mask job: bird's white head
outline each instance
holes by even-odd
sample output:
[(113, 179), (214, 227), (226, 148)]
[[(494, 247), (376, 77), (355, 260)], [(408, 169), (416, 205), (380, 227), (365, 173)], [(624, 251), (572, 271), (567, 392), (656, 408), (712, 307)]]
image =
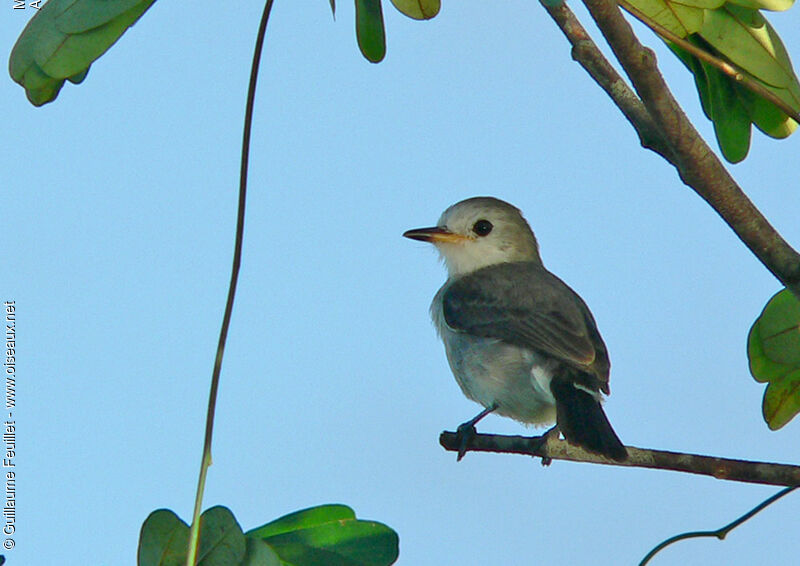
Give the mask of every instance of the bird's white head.
[(436, 227), (410, 230), (404, 233), (404, 237), (432, 243), (437, 247), (451, 277), (467, 274), (483, 267), (507, 262), (530, 261), (541, 264), (537, 242), (531, 229), (519, 210), (508, 203), (492, 197), (475, 197), (457, 203), (445, 210)]

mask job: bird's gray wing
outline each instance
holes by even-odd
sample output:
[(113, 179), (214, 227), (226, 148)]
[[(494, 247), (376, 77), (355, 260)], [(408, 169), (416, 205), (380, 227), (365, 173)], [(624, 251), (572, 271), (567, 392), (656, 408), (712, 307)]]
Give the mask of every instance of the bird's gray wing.
[(446, 324), (455, 330), (483, 337), (500, 339), (505, 342), (539, 351), (594, 374), (600, 381), (596, 385), (605, 391), (607, 387), (609, 364), (605, 346), (597, 330), (591, 314), (582, 299), (563, 282), (540, 265), (528, 261), (495, 265), (480, 269), (453, 282), (443, 294), (443, 313)]

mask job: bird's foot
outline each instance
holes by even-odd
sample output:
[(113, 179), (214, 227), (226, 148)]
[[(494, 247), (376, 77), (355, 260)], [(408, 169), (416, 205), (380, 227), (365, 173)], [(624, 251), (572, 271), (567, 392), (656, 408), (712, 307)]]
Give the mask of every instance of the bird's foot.
[(475, 426), (484, 417), (497, 409), (498, 403), (494, 403), (486, 408), (473, 418), (466, 422), (461, 424), (457, 429), (456, 434), (459, 448), (458, 452), (457, 461), (460, 461), (466, 453), (470, 441), (476, 436), (477, 432)]
[(457, 461), (460, 461), (464, 456), (470, 443), (477, 433), (476, 429), (472, 421), (468, 421), (458, 426), (456, 433), (456, 439), (458, 443), (458, 450)]

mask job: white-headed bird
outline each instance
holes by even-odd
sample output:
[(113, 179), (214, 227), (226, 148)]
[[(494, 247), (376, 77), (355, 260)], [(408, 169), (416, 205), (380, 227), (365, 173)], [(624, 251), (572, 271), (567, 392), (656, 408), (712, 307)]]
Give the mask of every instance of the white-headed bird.
[(436, 227), (408, 230), (405, 237), (434, 244), (444, 260), (449, 277), (432, 301), (431, 315), (445, 347), (451, 369), (464, 394), (486, 409), (459, 428), (460, 433), (491, 412), (534, 425), (555, 424), (567, 441), (594, 453), (619, 461), (627, 459), (627, 451), (612, 428), (601, 406), (603, 394), (609, 394), (609, 357), (591, 312), (577, 293), (543, 266), (534, 234), (519, 210), (506, 202), (490, 197), (476, 197), (459, 202), (445, 210)]

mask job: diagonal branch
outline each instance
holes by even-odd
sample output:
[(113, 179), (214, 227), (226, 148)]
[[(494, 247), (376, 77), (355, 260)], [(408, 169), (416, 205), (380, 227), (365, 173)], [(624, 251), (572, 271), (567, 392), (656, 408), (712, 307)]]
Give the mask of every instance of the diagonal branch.
[[(476, 434), (468, 439), (466, 451), (510, 453), (541, 457), (546, 461), (550, 459), (631, 467), (669, 470), (709, 476), (724, 480), (782, 486), (800, 486), (800, 466), (785, 464), (749, 461), (631, 447), (626, 447), (629, 456), (627, 460), (620, 462), (596, 455), (554, 437), (540, 436), (529, 437), (486, 434)], [(458, 452), (462, 441), (456, 433), (446, 431), (440, 434), (440, 443), (446, 450)]]
[[(681, 179), (709, 204), (725, 221), (758, 259), (785, 285), (800, 298), (800, 256), (777, 232), (743, 192), (693, 126), (672, 95), (658, 70), (653, 52), (641, 45), (617, 5), (611, 0), (584, 0), (585, 4), (631, 81), (656, 129), (648, 121), (629, 109), (637, 106), (629, 101), (622, 105), (618, 102), (619, 96), (612, 97), (643, 140), (651, 140), (653, 131), (659, 132), (668, 152), (657, 151), (676, 167)], [(544, 6), (574, 46), (581, 42), (583, 56), (592, 60), (590, 64), (581, 63), (604, 90), (609, 91), (608, 80), (589, 70), (594, 64), (603, 69), (608, 62), (603, 59), (596, 47), (585, 47), (591, 40), (585, 32), (579, 33), (563, 14), (567, 8), (562, 3), (554, 7)]]

